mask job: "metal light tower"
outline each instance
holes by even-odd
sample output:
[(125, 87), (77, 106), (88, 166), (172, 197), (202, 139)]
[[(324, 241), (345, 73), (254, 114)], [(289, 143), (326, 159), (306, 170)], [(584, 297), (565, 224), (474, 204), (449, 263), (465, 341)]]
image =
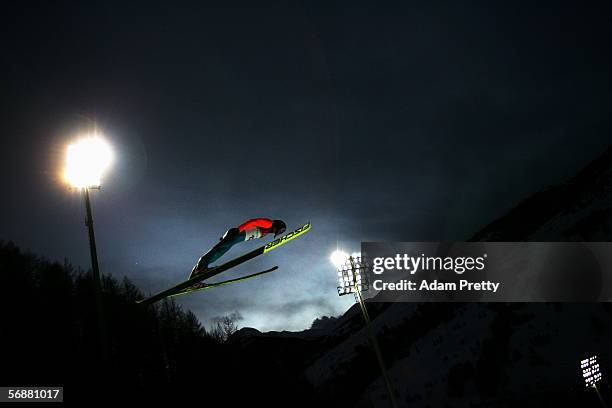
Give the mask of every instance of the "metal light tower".
[(112, 153), (109, 145), (96, 134), (87, 136), (68, 146), (66, 159), (65, 178), (71, 187), (82, 192), (86, 211), (86, 218), (85, 223), (88, 229), (88, 233), (93, 279), (93, 284), (98, 320), (102, 358), (107, 361), (108, 356), (106, 327), (102, 302), (102, 287), (98, 261), (89, 190), (94, 189), (100, 189), (102, 175), (108, 170), (112, 161)]
[(587, 388), (593, 388), (597, 394), (601, 403), (603, 407), (607, 406), (601, 395), (596, 385), (602, 381), (602, 374), (598, 360), (596, 355), (581, 360), (580, 365), (582, 376), (583, 379)]
[(371, 327), (371, 321), (362, 295), (362, 291), (367, 291), (369, 287), (365, 270), (366, 264), (359, 253), (355, 253), (348, 255), (341, 251), (335, 251), (331, 256), (332, 263), (337, 267), (339, 283), (338, 291), (339, 297), (353, 292), (356, 302), (358, 302), (364, 318), (366, 329), (370, 343), (373, 348), (384, 380), (391, 404), (395, 408), (399, 407), (392, 385), (388, 376), (385, 364), (377, 340)]

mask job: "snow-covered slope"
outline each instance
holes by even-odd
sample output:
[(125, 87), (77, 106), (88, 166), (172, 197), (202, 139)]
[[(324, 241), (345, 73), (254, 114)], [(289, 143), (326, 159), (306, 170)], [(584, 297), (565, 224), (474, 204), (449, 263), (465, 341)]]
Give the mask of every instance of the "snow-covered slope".
[(612, 234), (612, 145), (604, 153), (571, 179), (562, 184), (534, 194), (519, 204), (506, 215), (492, 222), (472, 237), (472, 241), (608, 241)]

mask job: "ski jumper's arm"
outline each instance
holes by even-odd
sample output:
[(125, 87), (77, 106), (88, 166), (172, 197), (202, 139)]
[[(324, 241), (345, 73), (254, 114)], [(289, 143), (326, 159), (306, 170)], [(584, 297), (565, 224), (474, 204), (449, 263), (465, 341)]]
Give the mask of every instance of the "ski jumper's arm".
[(273, 221), (267, 218), (254, 218), (256, 219), (251, 219), (245, 222), (238, 227), (240, 232), (245, 231), (246, 233), (246, 240), (248, 240), (262, 237), (269, 233), (273, 224)]

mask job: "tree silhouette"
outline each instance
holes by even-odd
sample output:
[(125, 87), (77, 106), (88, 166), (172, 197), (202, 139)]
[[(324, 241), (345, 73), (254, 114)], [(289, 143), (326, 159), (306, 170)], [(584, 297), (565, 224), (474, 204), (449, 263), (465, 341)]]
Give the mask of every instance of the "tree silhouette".
[[(275, 353), (247, 357), (241, 348), (226, 342), (237, 329), (238, 314), (220, 317), (209, 333), (192, 312), (184, 310), (173, 301), (164, 301), (148, 307), (137, 305), (135, 301), (145, 297), (127, 277), (120, 282), (111, 276), (103, 276), (102, 289), (108, 336), (109, 361), (105, 361), (100, 354), (99, 335), (91, 272), (76, 268), (66, 260), (62, 263), (52, 262), (23, 251), (12, 243), (0, 241), (0, 318), (3, 323), (0, 336), (3, 354), (0, 384), (15, 386), (64, 386), (66, 401), (115, 401), (119, 398), (139, 401), (167, 399), (174, 400), (200, 398), (204, 389), (207, 401), (216, 395), (230, 395), (233, 402), (243, 399), (252, 402), (260, 397), (269, 402), (272, 396), (256, 392), (272, 385), (277, 388), (273, 398), (281, 398), (284, 392), (293, 392), (295, 370), (289, 374), (266, 362)], [(236, 386), (253, 391), (235, 393)]]

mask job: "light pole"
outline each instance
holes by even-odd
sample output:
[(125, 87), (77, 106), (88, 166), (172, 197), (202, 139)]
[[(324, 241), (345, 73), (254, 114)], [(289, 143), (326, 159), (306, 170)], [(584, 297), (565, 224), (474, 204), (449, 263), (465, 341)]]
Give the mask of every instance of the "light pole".
[(582, 376), (584, 381), (587, 388), (593, 388), (597, 394), (600, 401), (603, 407), (606, 408), (607, 406), (597, 386), (602, 380), (602, 373), (596, 354), (587, 358), (581, 360), (580, 365)]
[(361, 292), (368, 290), (367, 274), (365, 272), (365, 262), (359, 253), (354, 253), (350, 255), (338, 250), (332, 253), (330, 260), (337, 267), (339, 281), (338, 292), (339, 296), (353, 293), (357, 302), (359, 303), (365, 323), (366, 329), (370, 343), (375, 353), (379, 367), (381, 371), (390, 400), (392, 407), (397, 408), (398, 404), (393, 387), (387, 373), (386, 367), (377, 340), (371, 327), (371, 321)]
[(68, 146), (66, 158), (65, 178), (71, 187), (82, 192), (86, 211), (86, 218), (85, 223), (88, 229), (88, 233), (93, 280), (93, 286), (97, 315), (101, 356), (104, 361), (108, 361), (108, 349), (107, 334), (102, 299), (102, 288), (96, 246), (90, 196), (90, 189), (100, 189), (102, 175), (108, 170), (112, 161), (112, 153), (108, 144), (96, 134), (87, 136)]

